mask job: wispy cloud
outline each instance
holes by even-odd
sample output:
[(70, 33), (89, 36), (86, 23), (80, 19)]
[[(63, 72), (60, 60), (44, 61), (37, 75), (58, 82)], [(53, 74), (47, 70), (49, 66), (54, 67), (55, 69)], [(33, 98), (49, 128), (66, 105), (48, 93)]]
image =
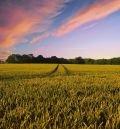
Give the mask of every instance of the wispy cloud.
[(44, 33), (38, 36), (33, 38), (31, 41), (31, 43), (35, 43), (39, 41), (48, 37), (49, 35), (50, 37), (50, 33), (49, 32), (45, 32), (47, 33)]
[(16, 2), (12, 1), (3, 2), (2, 7), (0, 7), (0, 46), (3, 47), (9, 47), (17, 43), (22, 41), (26, 41), (25, 36), (37, 32), (42, 32), (49, 28), (55, 16), (59, 15), (62, 11), (61, 9), (64, 7), (66, 2), (68, 2), (68, 0), (51, 0), (53, 1), (45, 0), (26, 0), (25, 2), (19, 1)]
[(4, 50), (0, 50), (0, 60), (3, 60), (11, 54), (9, 51)]
[[(16, 44), (22, 42), (29, 42), (29, 40), (25, 37), (28, 35), (30, 35), (36, 33), (41, 33), (47, 30), (51, 27), (52, 23), (54, 20), (54, 18), (60, 14), (66, 3), (70, 1), (71, 0), (51, 0), (53, 1), (45, 0), (30, 0), (20, 1), (18, 0), (14, 1), (10, 1), (4, 0), (0, 6), (0, 48), (4, 50), (4, 48), (8, 48), (15, 45)], [(45, 34), (33, 38), (31, 42), (33, 43), (38, 41), (39, 40), (48, 36), (49, 35), (45, 33)]]
[(118, 11), (119, 9), (120, 11), (120, 0), (103, 0), (99, 2), (97, 2), (94, 4), (89, 6), (86, 10), (82, 10), (81, 12), (81, 10), (75, 13), (75, 15), (66, 22), (59, 27), (54, 33), (55, 36), (60, 36), (68, 33), (72, 31), (78, 27), (79, 27), (87, 23), (94, 21), (99, 20), (105, 17), (106, 17), (114, 12)]
[[(4, 48), (9, 48), (12, 46), (14, 47), (15, 44), (22, 42), (26, 42), (35, 43), (41, 40), (50, 36), (61, 36), (66, 34), (81, 26), (91, 22), (96, 21), (108, 16), (113, 13), (119, 10), (120, 10), (120, 0), (106, 0), (96, 1), (96, 3), (89, 5), (87, 5), (87, 8), (78, 9), (76, 12), (72, 13), (72, 14), (71, 18), (70, 16), (67, 17), (68, 21), (63, 20), (63, 18), (60, 19), (62, 24), (56, 27), (57, 26), (53, 25), (55, 18), (61, 14), (66, 6), (68, 5), (67, 3), (74, 0), (22, 0), (14, 0), (8, 1), (10, 0), (8, 0), (0, 1), (0, 57), (5, 57), (2, 55), (8, 55), (4, 53), (3, 52)], [(93, 24), (89, 26), (87, 26), (83, 29), (88, 29), (93, 27), (97, 24)], [(32, 35), (30, 39), (26, 37)], [(64, 23), (62, 22), (65, 21)], [(36, 35), (37, 32), (37, 37)]]
[(97, 23), (93, 23), (91, 24), (84, 27), (83, 26), (83, 30), (87, 30), (93, 28), (97, 25), (99, 24)]

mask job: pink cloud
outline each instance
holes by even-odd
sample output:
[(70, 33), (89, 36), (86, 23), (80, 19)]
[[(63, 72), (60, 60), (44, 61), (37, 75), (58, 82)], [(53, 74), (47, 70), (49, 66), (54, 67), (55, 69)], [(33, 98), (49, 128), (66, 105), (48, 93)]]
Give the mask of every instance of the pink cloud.
[(97, 24), (98, 23), (95, 23), (91, 24), (87, 26), (84, 27), (83, 30), (87, 30), (92, 28), (96, 26)]
[[(20, 5), (21, 0), (20, 2), (19, 0), (16, 4), (12, 2), (9, 2), (2, 5), (4, 7), (0, 8), (0, 47), (2, 48), (6, 48), (14, 45), (19, 42), (24, 41), (26, 41), (25, 36), (36, 32), (42, 32), (49, 28), (52, 23), (53, 18), (62, 12), (60, 11), (65, 5), (66, 1), (64, 0), (52, 0), (51, 2), (48, 0), (39, 0), (41, 1), (35, 0), (27, 0), (24, 2), (27, 2), (26, 6), (24, 5)], [(41, 39), (40, 37), (39, 39)]]
[[(53, 1), (47, 0), (26, 0), (23, 2), (18, 0), (16, 3), (7, 1), (0, 7), (0, 53), (0, 57), (7, 54), (3, 53), (4, 48), (9, 48), (19, 42), (28, 42), (28, 39), (25, 38), (27, 35), (40, 32), (43, 34), (32, 38), (31, 43), (39, 42), (38, 41), (43, 39), (49, 36), (60, 36), (66, 34), (83, 25), (90, 22), (99, 20), (119, 10), (120, 10), (120, 0), (102, 0), (90, 6), (86, 9), (84, 10), (80, 10), (74, 14), (72, 18), (62, 24), (56, 31), (52, 32), (48, 32), (52, 26), (53, 21), (54, 17), (55, 17), (62, 13), (62, 11), (65, 6), (67, 2), (72, 1), (70, 0), (51, 0)], [(87, 29), (92, 27), (96, 24), (92, 24), (92, 25), (86, 27)]]
[(36, 37), (31, 40), (31, 43), (35, 43), (43, 39), (47, 38), (50, 34), (51, 33), (44, 33)]
[(6, 50), (0, 50), (0, 60), (3, 60), (8, 57), (8, 56), (12, 53)]
[(93, 5), (92, 5), (85, 10), (77, 12), (75, 15), (66, 22), (59, 27), (53, 34), (55, 36), (60, 36), (68, 33), (72, 31), (78, 27), (79, 27), (87, 23), (94, 21), (99, 20), (105, 17), (106, 17), (114, 12), (118, 11), (119, 9), (120, 11), (120, 0), (103, 0), (99, 2), (98, 2)]

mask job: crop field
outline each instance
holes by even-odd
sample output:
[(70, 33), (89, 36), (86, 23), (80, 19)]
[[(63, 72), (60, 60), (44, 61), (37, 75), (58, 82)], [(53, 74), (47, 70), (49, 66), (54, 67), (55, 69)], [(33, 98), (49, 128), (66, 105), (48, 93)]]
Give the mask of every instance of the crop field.
[(1, 64), (0, 67), (0, 129), (120, 129), (120, 66), (114, 65), (68, 65), (46, 64)]

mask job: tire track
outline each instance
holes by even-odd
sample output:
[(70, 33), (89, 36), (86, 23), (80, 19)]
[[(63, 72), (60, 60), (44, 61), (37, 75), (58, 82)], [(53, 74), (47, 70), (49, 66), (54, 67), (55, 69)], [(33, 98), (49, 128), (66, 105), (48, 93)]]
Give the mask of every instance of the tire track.
[[(11, 81), (20, 80), (24, 80), (29, 79), (40, 78), (53, 77), (54, 74), (57, 73), (60, 66), (61, 65), (62, 68), (63, 66), (64, 72), (60, 75), (62, 76), (67, 75), (67, 76), (71, 75), (71, 73), (69, 69), (65, 66), (62, 64), (58, 65), (60, 64), (58, 64), (53, 70), (47, 73), (41, 74), (33, 74), (32, 76), (30, 75), (31, 76), (27, 75), (29, 76), (16, 77), (17, 78), (9, 77), (4, 77), (0, 79), (1, 80), (11, 80), (9, 81), (13, 80)], [(57, 76), (57, 75), (58, 74), (54, 75)], [(64, 75), (64, 73), (65, 73), (65, 74)]]
[(68, 77), (71, 73), (69, 69), (65, 66), (62, 64), (61, 64), (64, 69), (64, 70), (67, 76), (68, 74)]
[(50, 76), (57, 72), (59, 67), (59, 63), (51, 72), (46, 74), (45, 76)]
[(58, 71), (59, 65), (59, 63), (53, 70), (47, 73), (41, 74), (35, 74), (31, 76), (32, 75), (28, 76), (30, 75), (26, 76), (19, 77), (13, 78), (12, 76), (10, 77), (4, 77), (0, 78), (0, 81), (5, 80), (11, 80), (9, 81), (14, 80), (12, 81), (18, 80), (31, 79), (38, 78), (42, 78), (49, 77), (53, 75)]

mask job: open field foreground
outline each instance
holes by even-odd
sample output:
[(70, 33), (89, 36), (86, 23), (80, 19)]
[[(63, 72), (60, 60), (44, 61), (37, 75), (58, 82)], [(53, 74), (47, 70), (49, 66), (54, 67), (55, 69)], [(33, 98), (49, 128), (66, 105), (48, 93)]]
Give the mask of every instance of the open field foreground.
[(50, 64), (52, 65), (26, 64), (21, 65), (15, 64), (4, 64), (0, 66), (0, 129), (55, 129), (120, 129), (120, 66), (100, 65), (64, 65)]

